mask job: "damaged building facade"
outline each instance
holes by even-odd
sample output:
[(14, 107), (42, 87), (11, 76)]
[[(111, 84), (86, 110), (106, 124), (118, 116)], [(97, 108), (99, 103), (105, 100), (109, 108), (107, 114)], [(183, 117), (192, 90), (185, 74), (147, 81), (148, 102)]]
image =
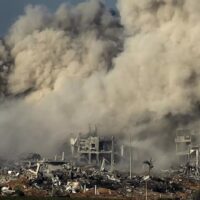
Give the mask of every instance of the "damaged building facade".
[(99, 165), (104, 162), (108, 162), (111, 166), (112, 170), (116, 159), (120, 156), (120, 154), (117, 142), (113, 136), (106, 136), (108, 137), (102, 136), (98, 136), (97, 132), (97, 128), (95, 126), (95, 128), (92, 132), (91, 128), (88, 133), (84, 135), (80, 134), (75, 138), (71, 138), (70, 142), (71, 146), (71, 149), (72, 157), (80, 162), (84, 162), (90, 164), (95, 164)]
[(198, 171), (199, 165), (200, 146), (200, 145), (198, 142), (197, 137), (197, 133), (195, 132), (193, 132), (189, 129), (177, 129), (175, 140), (176, 148), (176, 155), (178, 160), (180, 164), (184, 164), (189, 163), (187, 164), (196, 168), (198, 175), (199, 173), (199, 169)]
[[(84, 134), (78, 134), (77, 137), (70, 139), (71, 149), (72, 156), (75, 161), (82, 162), (89, 164), (94, 164), (99, 166), (103, 163), (109, 164), (112, 170), (117, 163), (123, 163), (123, 167), (127, 169), (131, 167), (133, 170), (139, 165), (143, 162), (143, 159), (147, 159), (151, 157), (147, 151), (141, 147), (135, 147), (130, 140), (128, 143), (112, 136), (99, 136), (97, 132), (97, 128), (95, 126), (94, 131), (90, 129), (88, 133)], [(196, 173), (199, 173), (199, 165), (200, 145), (197, 139), (197, 134), (193, 132), (189, 129), (182, 129), (178, 128), (176, 132), (174, 139), (176, 149), (175, 152), (177, 163), (181, 165), (185, 165), (187, 164), (195, 168), (196, 168)]]
[(144, 159), (147, 159), (151, 157), (149, 153), (145, 148), (141, 147), (134, 147), (132, 139), (128, 141), (124, 139), (116, 137), (110, 136), (102, 136), (98, 135), (96, 125), (93, 131), (90, 127), (88, 132), (84, 134), (79, 133), (76, 137), (71, 137), (70, 142), (72, 159), (78, 164), (82, 163), (83, 164), (94, 165), (98, 166), (102, 171), (105, 167), (111, 171), (115, 169), (119, 169), (130, 173), (135, 170), (141, 170), (141, 163), (143, 163)]

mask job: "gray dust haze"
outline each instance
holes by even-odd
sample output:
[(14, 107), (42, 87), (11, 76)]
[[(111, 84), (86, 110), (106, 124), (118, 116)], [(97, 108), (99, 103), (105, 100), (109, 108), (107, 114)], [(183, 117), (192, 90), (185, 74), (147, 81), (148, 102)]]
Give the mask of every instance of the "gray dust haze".
[(48, 155), (55, 151), (71, 134), (87, 131), (88, 124), (97, 124), (100, 134), (121, 135), (127, 136), (132, 135), (135, 146), (142, 146), (148, 150), (159, 165), (170, 161), (168, 157), (173, 151), (173, 139), (176, 128), (180, 126), (186, 126), (195, 130), (199, 127), (198, 122), (200, 115), (200, 8), (199, 0), (188, 1), (182, 0), (117, 0), (119, 12), (114, 14), (99, 1), (90, 0), (73, 7), (66, 4), (60, 6), (55, 13), (51, 13), (48, 9), (42, 6), (29, 6), (25, 8), (25, 13), (13, 24), (8, 33), (0, 42), (0, 84), (1, 94), (0, 117), (0, 133), (1, 137), (0, 150), (2, 155), (14, 156), (19, 153), (36, 151)]

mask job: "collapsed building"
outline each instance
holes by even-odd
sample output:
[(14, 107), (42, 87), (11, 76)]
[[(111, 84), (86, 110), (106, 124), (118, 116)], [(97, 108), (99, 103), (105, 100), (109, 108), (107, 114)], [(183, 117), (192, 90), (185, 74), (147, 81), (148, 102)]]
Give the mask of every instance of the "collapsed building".
[(189, 129), (178, 129), (176, 133), (175, 141), (176, 147), (176, 155), (178, 160), (180, 164), (186, 164), (192, 166), (196, 168), (196, 173), (200, 174), (199, 173), (199, 169), (198, 171), (199, 165), (200, 146), (197, 139), (197, 135), (195, 132), (191, 132), (191, 130)]
[[(173, 199), (188, 199), (196, 190), (199, 186), (199, 179), (200, 177), (198, 173), (188, 179), (188, 174), (178, 168), (177, 170), (163, 170), (160, 175), (149, 171), (154, 168), (152, 159), (141, 162), (138, 162), (141, 158), (142, 150), (135, 147), (132, 138), (127, 142), (111, 136), (102, 136), (98, 135), (96, 126), (93, 131), (91, 128), (87, 134), (78, 134), (78, 136), (70, 140), (71, 145), (72, 161), (69, 157), (66, 159), (65, 154), (57, 155), (51, 159), (46, 159), (35, 153), (22, 157), (21, 163), (12, 163), (16, 167), (9, 166), (1, 170), (0, 186), (2, 187), (0, 195), (4, 196), (13, 195), (17, 195), (18, 187), (26, 197), (38, 193), (38, 196), (71, 196), (78, 197), (82, 196), (87, 197), (88, 194), (101, 197), (102, 191), (106, 191), (106, 196), (111, 198), (113, 194), (117, 198), (135, 196), (135, 199), (142, 199), (147, 192), (150, 199), (159, 199), (160, 196)], [(199, 149), (198, 143), (191, 131), (178, 129), (175, 137), (176, 147), (176, 154), (179, 162), (199, 165)], [(142, 172), (135, 173), (137, 161), (142, 169), (142, 164), (148, 165), (149, 169), (148, 176), (143, 168)], [(117, 166), (121, 161), (130, 167), (124, 171), (119, 169)], [(196, 173), (200, 169), (196, 166)]]
[(95, 126), (95, 128), (92, 132), (91, 128), (88, 133), (85, 135), (80, 134), (75, 138), (71, 138), (70, 142), (71, 144), (71, 149), (72, 157), (80, 162), (85, 162), (89, 164), (95, 164), (99, 165), (101, 163), (109, 162), (111, 166), (111, 170), (113, 170), (115, 159), (118, 159), (119, 155), (119, 149), (117, 143), (117, 142), (113, 136), (110, 137), (100, 136), (97, 135), (97, 129)]
[(132, 163), (136, 163), (140, 160), (142, 162), (140, 155), (141, 151), (136, 148), (130, 143), (130, 144), (116, 137), (110, 136), (100, 136), (98, 135), (96, 125), (93, 131), (90, 127), (88, 133), (84, 134), (78, 134), (76, 138), (72, 137), (70, 140), (71, 150), (72, 157), (75, 162), (87, 164), (92, 164), (100, 167), (102, 171), (106, 166), (109, 166), (109, 171), (113, 171), (116, 166), (117, 164), (118, 166), (118, 170), (120, 166), (120, 163), (124, 163), (123, 164), (122, 168), (126, 171), (132, 170)]
[[(99, 136), (97, 132), (97, 128), (95, 126), (94, 131), (90, 128), (88, 133), (84, 134), (78, 134), (77, 137), (72, 137), (70, 140), (72, 158), (76, 161), (80, 163), (94, 164), (98, 166), (106, 163), (110, 165), (111, 171), (112, 171), (115, 165), (123, 161), (123, 167), (127, 169), (131, 170), (139, 165), (140, 166), (144, 159), (150, 158), (149, 152), (141, 147), (136, 147), (132, 144), (131, 139), (128, 143), (122, 140), (122, 141), (112, 136)], [(176, 149), (175, 155), (177, 159), (177, 163), (184, 165), (188, 164), (198, 169), (199, 167), (200, 144), (198, 142), (197, 138), (197, 134), (193, 132), (189, 129), (177, 129), (175, 138), (174, 138)]]

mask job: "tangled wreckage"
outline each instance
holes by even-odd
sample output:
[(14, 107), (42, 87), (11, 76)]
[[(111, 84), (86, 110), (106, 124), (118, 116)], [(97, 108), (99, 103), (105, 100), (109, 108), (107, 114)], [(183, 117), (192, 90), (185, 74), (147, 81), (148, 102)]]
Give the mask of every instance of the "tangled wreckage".
[[(199, 194), (196, 194), (200, 187), (199, 145), (195, 143), (194, 135), (184, 130), (178, 130), (175, 138), (176, 154), (179, 166), (175, 168), (158, 172), (154, 172), (154, 164), (152, 159), (144, 161), (141, 165), (145, 169), (143, 173), (135, 174), (133, 165), (136, 158), (132, 148), (128, 149), (125, 145), (121, 144), (113, 137), (102, 137), (98, 136), (96, 127), (95, 130), (90, 132), (86, 135), (79, 135), (75, 138), (70, 139), (72, 157), (68, 161), (63, 151), (61, 157), (57, 156), (53, 159), (49, 160), (43, 158), (38, 154), (33, 153), (17, 161), (10, 162), (2, 161), (0, 177), (1, 196), (33, 196), (46, 197), (50, 196), (69, 197), (106, 197), (122, 199), (129, 198), (137, 200), (142, 199), (199, 199)], [(129, 156), (129, 170), (120, 170), (114, 167), (116, 164), (123, 161), (123, 157)]]

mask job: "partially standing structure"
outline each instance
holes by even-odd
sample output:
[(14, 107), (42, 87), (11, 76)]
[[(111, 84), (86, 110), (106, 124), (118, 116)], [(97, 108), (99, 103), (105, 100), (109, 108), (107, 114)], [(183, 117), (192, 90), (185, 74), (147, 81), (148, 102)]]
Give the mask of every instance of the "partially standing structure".
[(193, 132), (189, 129), (178, 129), (176, 133), (175, 141), (176, 147), (176, 155), (178, 159), (180, 164), (184, 164), (189, 163), (190, 165), (195, 167), (197, 172), (199, 173), (199, 165), (200, 145), (198, 139), (197, 133)]
[(184, 163), (186, 163), (189, 159), (189, 150), (192, 143), (192, 137), (189, 129), (178, 129), (176, 133), (175, 141), (176, 147), (176, 155), (179, 161), (179, 162)]
[(80, 134), (75, 138), (71, 138), (71, 144), (72, 156), (81, 162), (82, 161), (83, 161), (89, 164), (95, 164), (99, 165), (101, 164), (103, 160), (107, 160), (111, 165), (111, 169), (113, 169), (114, 164), (115, 148), (115, 144), (114, 137), (110, 136), (105, 137), (103, 136), (98, 136), (97, 133), (97, 129), (95, 128), (92, 132), (90, 129), (89, 133), (88, 133), (84, 135)]

